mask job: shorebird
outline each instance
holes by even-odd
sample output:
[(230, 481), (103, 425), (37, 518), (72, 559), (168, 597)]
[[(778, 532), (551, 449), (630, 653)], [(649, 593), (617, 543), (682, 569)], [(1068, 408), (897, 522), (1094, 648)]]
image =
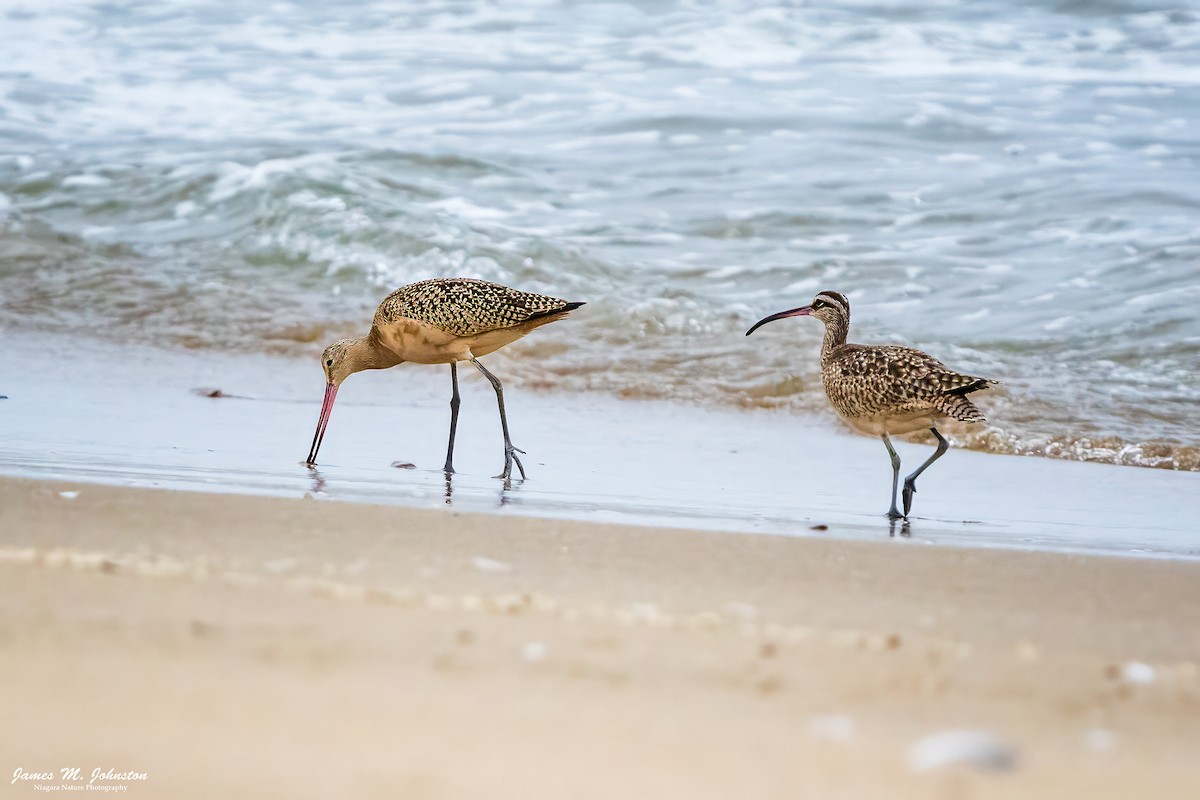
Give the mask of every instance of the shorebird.
[(453, 473), (453, 455), (460, 399), (458, 387), (457, 362), (469, 361), (489, 380), (497, 395), (505, 455), (504, 471), (497, 478), (510, 479), (514, 462), (524, 480), (526, 472), (516, 454), (525, 452), (512, 445), (507, 422), (501, 381), (481, 364), (477, 359), (515, 341), (536, 328), (562, 318), (585, 303), (525, 292), (487, 281), (464, 278), (441, 278), (421, 281), (396, 289), (380, 303), (367, 336), (333, 342), (324, 351), (321, 358), (326, 380), (325, 395), (312, 445), (305, 463), (313, 467), (340, 384), (350, 375), (363, 370), (388, 368), (404, 362), (450, 365), (452, 385), (450, 432), (444, 472)]
[[(967, 395), (999, 382), (957, 372), (922, 351), (902, 346), (847, 344), (851, 306), (845, 296), (835, 291), (823, 291), (818, 293), (810, 305), (773, 314), (758, 321), (746, 333), (747, 337), (767, 322), (795, 316), (814, 316), (825, 324), (825, 334), (820, 357), (824, 389), (829, 400), (839, 415), (856, 430), (881, 437), (889, 453), (893, 470), (891, 501), (888, 517), (892, 519), (907, 518), (915, 491), (915, 481), (929, 466), (946, 452), (949, 444), (935, 426), (946, 419), (972, 423), (985, 421), (984, 416)], [(897, 509), (896, 496), (899, 478), (900, 460), (888, 436), (909, 433), (928, 428), (939, 442), (933, 455), (904, 480), (902, 515)]]

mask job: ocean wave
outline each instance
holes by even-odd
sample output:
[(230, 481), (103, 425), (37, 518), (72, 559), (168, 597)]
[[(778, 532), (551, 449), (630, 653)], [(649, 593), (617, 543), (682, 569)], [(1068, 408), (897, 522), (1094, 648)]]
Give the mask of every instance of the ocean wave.
[(181, 14), (63, 2), (8, 14), (1, 62), (23, 78), (0, 102), (0, 325), (153, 341), (169, 345), (310, 355), (329, 339), (361, 331), (379, 299), (393, 287), (428, 277), (463, 274), (589, 302), (572, 320), (496, 354), (526, 385), (828, 415), (815, 364), (820, 326), (801, 322), (747, 342), (741, 334), (753, 320), (833, 287), (855, 303), (855, 339), (919, 345), (954, 366), (1001, 378), (1006, 387), (986, 400), (994, 428), (955, 434), (962, 445), (996, 451), (1193, 470), (1200, 421), (1200, 319), (1194, 311), (1200, 288), (1200, 151), (1189, 131), (1200, 125), (1200, 19), (1186, 9), (1144, 8), (1137, 3), (1013, 5), (1005, 2), (805, 7), (756, 2), (631, 6), (513, 2), (497, 6), (367, 0), (348, 13), (286, 2), (260, 16), (207, 0), (189, 0)]

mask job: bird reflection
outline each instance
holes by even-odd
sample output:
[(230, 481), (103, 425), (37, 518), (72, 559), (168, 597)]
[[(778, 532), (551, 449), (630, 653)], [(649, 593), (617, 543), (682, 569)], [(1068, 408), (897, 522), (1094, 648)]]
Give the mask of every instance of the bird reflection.
[(889, 537), (894, 538), (898, 536), (904, 538), (911, 538), (910, 523), (908, 519), (899, 519), (889, 518)]
[[(443, 474), (444, 481), (443, 486), (443, 497), (445, 505), (449, 506), (453, 506), (453, 496), (454, 492), (453, 479), (456, 473), (452, 471), (444, 471)], [(498, 505), (503, 506), (508, 505), (512, 500), (510, 494), (514, 488), (514, 482), (510, 479), (505, 479), (499, 492), (498, 497)], [(518, 487), (523, 481), (519, 480), (516, 483)]]
[[(502, 488), (499, 494), (499, 499), (498, 506), (504, 506), (510, 504), (513, 500), (514, 483), (510, 478), (503, 482)], [(517, 488), (524, 483), (524, 479), (516, 481)]]
[(314, 465), (306, 465), (309, 471), (312, 482), (311, 492), (314, 494), (323, 494), (327, 493), (327, 483), (324, 477)]

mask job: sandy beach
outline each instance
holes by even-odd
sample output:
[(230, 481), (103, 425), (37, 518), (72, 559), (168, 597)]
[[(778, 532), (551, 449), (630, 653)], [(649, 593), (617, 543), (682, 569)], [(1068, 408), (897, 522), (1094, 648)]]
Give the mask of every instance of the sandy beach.
[[(1190, 798), (1200, 794), (1199, 564), (1187, 562), (757, 536), (293, 499), (216, 495), (5, 478), (0, 481), (0, 631), (4, 769), (51, 770), (73, 766), (146, 772), (127, 791), (143, 797), (731, 797), (920, 798), (995, 797)], [(986, 732), (992, 750), (959, 752), (953, 739), (921, 747), (922, 739), (949, 731)], [(5, 781), (5, 796), (37, 796), (33, 786)]]

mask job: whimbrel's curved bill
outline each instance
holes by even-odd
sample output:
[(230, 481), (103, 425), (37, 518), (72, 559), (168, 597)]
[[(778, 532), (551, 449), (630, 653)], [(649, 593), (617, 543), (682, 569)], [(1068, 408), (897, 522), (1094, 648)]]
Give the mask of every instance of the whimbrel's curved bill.
[(780, 319), (798, 316), (812, 315), (813, 307), (810, 305), (780, 312), (766, 317), (758, 321), (744, 335), (748, 336), (764, 324)]
[(328, 382), (325, 392), (322, 407), (310, 452), (306, 460), (308, 467), (316, 464), (315, 460), (325, 432), (338, 389), (338, 385)]

